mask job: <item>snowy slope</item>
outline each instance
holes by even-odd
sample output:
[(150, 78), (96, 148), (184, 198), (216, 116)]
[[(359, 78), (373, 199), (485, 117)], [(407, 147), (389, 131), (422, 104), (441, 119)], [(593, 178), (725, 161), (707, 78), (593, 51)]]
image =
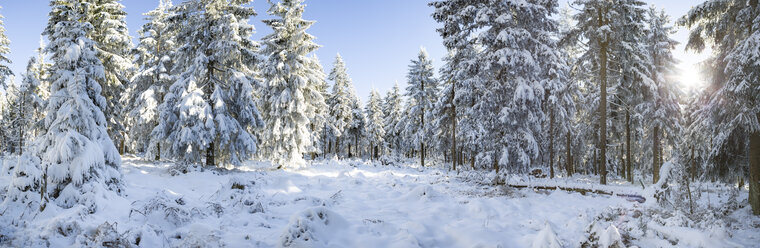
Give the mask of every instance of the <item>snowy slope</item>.
[[(612, 244), (628, 235), (640, 235), (628, 241), (643, 247), (669, 245), (668, 231), (636, 230), (637, 221), (652, 221), (640, 216), (645, 206), (618, 197), (601, 195), (522, 190), (480, 184), (472, 181), (473, 175), (449, 173), (445, 170), (387, 166), (358, 161), (327, 161), (314, 163), (311, 167), (297, 171), (268, 169), (268, 164), (251, 162), (238, 170), (229, 171), (213, 170), (170, 176), (167, 169), (170, 164), (147, 163), (135, 158), (123, 158), (127, 196), (103, 203), (103, 208), (78, 222), (79, 235), (64, 236), (50, 228), (77, 217), (67, 216), (68, 210), (46, 210), (25, 229), (17, 228), (0, 229), (2, 245), (20, 246), (59, 246), (91, 244), (104, 238), (105, 222), (113, 226), (115, 236), (126, 242), (145, 247), (225, 246), (230, 247), (555, 247), (577, 247), (584, 243)], [(730, 237), (725, 230), (712, 230), (704, 235), (711, 243), (681, 242), (683, 247), (750, 247), (759, 240), (758, 229), (749, 229), (739, 238)], [(679, 235), (702, 234), (698, 229), (675, 229)], [(668, 222), (648, 225), (664, 229)], [(0, 183), (8, 184), (7, 174), (3, 174)]]

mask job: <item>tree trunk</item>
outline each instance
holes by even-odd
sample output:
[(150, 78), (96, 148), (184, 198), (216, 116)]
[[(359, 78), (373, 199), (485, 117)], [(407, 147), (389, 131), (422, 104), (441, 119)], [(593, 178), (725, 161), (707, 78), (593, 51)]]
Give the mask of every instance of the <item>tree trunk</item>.
[(206, 165), (209, 166), (215, 166), (215, 161), (214, 146), (214, 142), (211, 142), (207, 148), (206, 153)]
[[(603, 185), (607, 184), (607, 159), (606, 155), (607, 145), (607, 112), (606, 108), (607, 102), (607, 45), (605, 41), (601, 47), (601, 51), (600, 88), (601, 93), (599, 110), (600, 136), (599, 140), (600, 156), (599, 166), (600, 182)], [(601, 21), (601, 13), (600, 15), (600, 23)]]
[(157, 151), (155, 157), (155, 161), (160, 161), (161, 157), (160, 154), (161, 152), (160, 143), (157, 143), (156, 145)]
[(550, 105), (551, 111), (550, 109), (549, 127), (550, 125), (549, 132), (549, 154), (550, 174), (550, 178), (554, 178), (555, 173), (554, 170), (554, 111), (552, 107)]
[[(607, 72), (608, 40), (599, 41), (600, 49), (600, 101), (599, 112), (600, 136), (599, 140), (600, 156), (600, 183), (603, 185), (607, 184), (606, 175), (607, 177), (606, 165), (607, 161), (606, 157), (607, 133), (606, 135), (607, 125)], [(607, 11), (606, 9), (602, 10), (598, 10), (598, 26), (602, 27), (608, 24), (608, 21), (604, 17)]]
[[(749, 148), (750, 152), (749, 164), (749, 202), (752, 209), (752, 213), (755, 215), (760, 215), (760, 131), (755, 130), (750, 137), (750, 144)], [(760, 118), (760, 113), (757, 118)]]
[(633, 183), (632, 165), (631, 146), (631, 137), (630, 116), (630, 110), (626, 109), (626, 166), (625, 164), (627, 180), (632, 183)]
[(454, 103), (455, 91), (454, 82), (452, 82), (452, 90), (451, 94), (452, 102), (452, 106), (450, 115), (452, 124), (451, 129), (452, 129), (451, 134), (451, 139), (452, 143), (451, 152), (452, 160), (451, 158), (452, 164), (452, 168), (455, 172), (458, 159), (457, 152), (456, 129), (457, 124), (456, 115), (456, 106)]
[(696, 162), (694, 156), (694, 145), (691, 145), (690, 166), (690, 176), (692, 183), (695, 179), (696, 175)]
[(572, 158), (571, 151), (571, 134), (569, 130), (566, 135), (566, 168), (567, 174), (568, 176), (572, 176), (574, 174), (574, 170), (572, 164), (573, 156)]
[(653, 164), (652, 166), (653, 170), (653, 183), (657, 183), (659, 179), (659, 164), (659, 142), (659, 126), (655, 126), (653, 131), (652, 138), (653, 143), (652, 150), (653, 154), (652, 158)]

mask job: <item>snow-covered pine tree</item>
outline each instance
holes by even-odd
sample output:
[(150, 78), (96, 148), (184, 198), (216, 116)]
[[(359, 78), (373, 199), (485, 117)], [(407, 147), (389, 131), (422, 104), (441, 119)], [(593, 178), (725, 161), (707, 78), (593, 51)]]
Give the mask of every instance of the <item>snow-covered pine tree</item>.
[(402, 138), (401, 134), (402, 128), (399, 124), (402, 117), (403, 105), (403, 100), (398, 83), (396, 83), (391, 90), (387, 92), (383, 102), (383, 128), (386, 134), (384, 138), (388, 148), (391, 153), (400, 152), (404, 152), (399, 149), (402, 143)]
[(360, 147), (366, 130), (365, 130), (367, 123), (366, 117), (362, 108), (362, 105), (357, 95), (353, 85), (349, 85), (349, 94), (351, 113), (351, 121), (347, 127), (346, 127), (342, 142), (348, 145), (348, 157), (358, 156), (358, 157), (362, 156)]
[(112, 139), (117, 142), (120, 153), (124, 153), (126, 139), (125, 132), (126, 130), (122, 122), (124, 112), (122, 108), (121, 97), (134, 70), (131, 53), (133, 47), (132, 38), (129, 34), (126, 22), (127, 14), (119, 0), (84, 0), (88, 5), (87, 9), (88, 13), (84, 16), (84, 20), (90, 23), (94, 27), (88, 32), (87, 37), (95, 42), (97, 54), (105, 69), (105, 76), (101, 82), (103, 96), (107, 99), (108, 107), (104, 110), (108, 123), (108, 132)]
[(76, 205), (84, 205), (88, 213), (97, 212), (99, 199), (107, 199), (112, 196), (111, 190), (119, 195), (123, 187), (120, 169), (121, 160), (118, 153), (106, 130), (107, 123), (103, 110), (107, 108), (107, 101), (101, 94), (101, 88), (98, 82), (103, 79), (105, 74), (103, 66), (97, 56), (96, 44), (86, 36), (93, 26), (85, 20), (87, 5), (79, 0), (61, 0), (51, 2), (50, 20), (44, 32), (49, 41), (46, 51), (50, 53), (54, 64), (50, 71), (51, 92), (45, 120), (48, 130), (35, 141), (35, 146), (24, 154), (15, 172), (9, 190), (10, 199), (21, 200), (30, 199), (30, 195), (42, 196), (41, 209), (49, 201), (63, 208), (70, 208)]
[(329, 110), (326, 101), (329, 99), (328, 86), (322, 65), (316, 54), (313, 54), (310, 65), (313, 72), (319, 74), (319, 75), (314, 76), (315, 80), (319, 80), (315, 83), (315, 86), (319, 95), (315, 95), (310, 98), (314, 102), (315, 114), (310, 121), (310, 125), (312, 145), (311, 150), (312, 156), (311, 160), (315, 159), (317, 154), (322, 153), (326, 153), (327, 138), (325, 134), (325, 130), (328, 124)]
[(577, 0), (572, 3), (580, 9), (573, 17), (577, 23), (576, 27), (568, 32), (563, 39), (563, 43), (572, 43), (585, 44), (585, 51), (576, 63), (588, 65), (583, 67), (587, 80), (598, 83), (598, 96), (590, 99), (598, 112), (597, 121), (598, 134), (594, 140), (597, 144), (594, 153), (594, 164), (598, 164), (594, 170), (599, 172), (601, 184), (606, 184), (608, 164), (607, 148), (608, 144), (608, 101), (611, 95), (608, 97), (608, 88), (614, 81), (615, 72), (617, 72), (615, 64), (610, 63), (616, 56), (615, 45), (620, 44), (623, 39), (624, 31), (631, 14), (640, 12), (627, 11), (631, 8), (635, 9), (642, 4), (637, 0), (618, 0), (614, 1), (600, 0)]
[(40, 37), (40, 46), (36, 50), (37, 53), (34, 62), (33, 69), (26, 75), (31, 75), (38, 81), (38, 85), (36, 88), (36, 94), (40, 100), (34, 108), (34, 115), (33, 120), (34, 127), (32, 137), (36, 137), (45, 132), (46, 128), (43, 121), (46, 115), (46, 107), (50, 94), (50, 86), (51, 82), (48, 80), (50, 68), (53, 67), (51, 63), (47, 61), (47, 54), (45, 51), (46, 44), (44, 42), (43, 37)]
[(369, 144), (370, 156), (371, 158), (375, 159), (379, 158), (380, 154), (385, 151), (385, 135), (382, 105), (382, 100), (379, 93), (373, 89), (370, 94), (370, 96), (365, 108), (366, 118), (367, 116), (366, 137)]
[(132, 77), (121, 102), (125, 104), (125, 120), (130, 138), (127, 147), (138, 152), (145, 152), (147, 156), (154, 155), (155, 160), (160, 160), (163, 140), (151, 139), (151, 132), (164, 119), (159, 119), (158, 107), (163, 101), (164, 96), (168, 91), (173, 81), (170, 72), (173, 66), (172, 56), (176, 50), (175, 41), (175, 32), (167, 28), (167, 23), (169, 16), (173, 15), (171, 0), (161, 0), (157, 8), (144, 14), (146, 22), (138, 32), (140, 36), (139, 43), (134, 52), (136, 56), (135, 63), (138, 68), (137, 73)]
[(713, 140), (710, 156), (714, 157), (727, 149), (728, 141), (737, 137), (743, 142), (748, 142), (749, 166), (749, 201), (754, 215), (760, 215), (760, 98), (760, 65), (760, 56), (757, 51), (760, 50), (760, 2), (753, 0), (709, 0), (689, 10), (688, 14), (679, 20), (679, 24), (689, 27), (691, 32), (686, 48), (702, 51), (708, 42), (711, 43), (714, 56), (709, 65), (714, 74), (708, 80), (709, 85), (706, 89), (710, 99), (703, 112), (713, 122), (709, 126)]
[(36, 108), (44, 107), (42, 99), (38, 96), (40, 81), (36, 72), (36, 57), (31, 57), (27, 64), (26, 71), (23, 75), (21, 83), (15, 91), (15, 96), (12, 100), (10, 108), (8, 110), (13, 113), (14, 118), (9, 129), (13, 138), (14, 144), (14, 152), (20, 155), (23, 153), (28, 140), (33, 137)]
[(173, 7), (176, 14), (169, 18), (168, 28), (176, 32), (177, 44), (181, 44), (173, 58), (174, 70), (177, 74), (176, 80), (169, 89), (159, 110), (159, 117), (162, 121), (153, 131), (153, 139), (163, 140), (172, 145), (165, 150), (170, 156), (183, 160), (184, 164), (201, 162), (204, 154), (206, 166), (230, 164), (236, 165), (253, 155), (257, 149), (257, 138), (250, 132), (264, 125), (253, 98), (253, 86), (259, 84), (256, 68), (261, 59), (257, 52), (259, 45), (249, 38), (254, 31), (254, 27), (246, 22), (255, 14), (253, 8), (242, 6), (251, 1), (238, 1), (214, 0), (208, 1), (192, 0)]
[(411, 135), (406, 137), (414, 144), (416, 144), (414, 148), (419, 152), (420, 158), (420, 165), (425, 167), (426, 144), (430, 144), (433, 140), (432, 115), (434, 106), (438, 99), (438, 83), (434, 76), (434, 69), (432, 63), (425, 49), (421, 48), (416, 60), (412, 60), (407, 76), (408, 84), (405, 96), (411, 100), (407, 106), (410, 117), (410, 121), (406, 123), (405, 132)]
[(329, 80), (333, 81), (333, 85), (330, 97), (327, 101), (329, 109), (329, 118), (328, 122), (330, 127), (330, 146), (333, 153), (340, 154), (344, 151), (343, 146), (348, 145), (340, 143), (344, 134), (352, 122), (353, 115), (351, 105), (352, 103), (350, 98), (352, 85), (351, 79), (348, 75), (345, 63), (340, 54), (337, 54), (331, 71), (328, 78)]
[[(566, 153), (565, 162), (568, 163), (570, 143), (571, 133), (576, 112), (575, 99), (581, 94), (576, 84), (572, 83), (569, 76), (570, 68), (567, 62), (567, 56), (553, 43), (554, 48), (548, 51), (545, 58), (550, 63), (544, 63), (544, 70), (543, 79), (546, 90), (546, 101), (544, 104), (546, 118), (548, 122), (547, 135), (544, 140), (544, 144), (548, 143), (548, 157), (550, 169), (550, 178), (555, 177), (555, 154), (563, 148)], [(565, 164), (566, 170), (571, 173), (570, 165)]]
[(670, 37), (674, 32), (672, 27), (668, 26), (669, 20), (664, 11), (658, 11), (651, 7), (648, 13), (649, 21), (646, 44), (651, 63), (650, 75), (655, 87), (649, 88), (648, 101), (642, 105), (642, 115), (646, 116), (648, 126), (652, 126), (652, 143), (653, 179), (656, 183), (659, 178), (659, 170), (664, 162), (663, 147), (661, 140), (669, 141), (671, 147), (679, 145), (677, 140), (681, 138), (681, 109), (679, 101), (680, 91), (677, 87), (677, 83), (673, 79), (676, 72), (677, 61), (672, 53), (678, 43)]
[(7, 78), (14, 73), (11, 70), (8, 66), (12, 61), (8, 58), (10, 51), (9, 44), (10, 46), (10, 41), (5, 33), (4, 18), (1, 14), (0, 17), (0, 89), (3, 89), (7, 84)]
[(305, 32), (315, 22), (302, 19), (305, 5), (302, 0), (284, 0), (278, 3), (272, 3), (268, 13), (278, 18), (263, 21), (275, 32), (262, 38), (264, 46), (261, 53), (268, 57), (263, 66), (262, 73), (266, 84), (260, 93), (262, 113), (267, 125), (267, 131), (262, 134), (262, 156), (271, 159), (272, 163), (280, 167), (298, 167), (304, 165), (303, 154), (313, 149), (312, 131), (308, 128), (324, 102), (320, 90), (324, 73), (314, 66), (314, 57), (307, 56), (320, 47), (312, 41), (315, 37)]

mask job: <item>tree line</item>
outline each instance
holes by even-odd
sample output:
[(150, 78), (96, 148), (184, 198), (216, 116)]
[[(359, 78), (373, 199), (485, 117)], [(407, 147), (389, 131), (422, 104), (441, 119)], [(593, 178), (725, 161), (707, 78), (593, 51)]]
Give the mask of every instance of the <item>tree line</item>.
[[(249, 159), (269, 160), (278, 167), (306, 166), (305, 158), (330, 157), (380, 159), (401, 156), (419, 159), (421, 165), (443, 164), (454, 170), (464, 168), (523, 174), (534, 168), (548, 168), (550, 177), (580, 173), (599, 175), (601, 185), (613, 174), (633, 183), (636, 175), (657, 182), (665, 160), (678, 164), (689, 180), (747, 181), (750, 186), (750, 202), (760, 214), (760, 161), (759, 86), (760, 10), (757, 0), (705, 1), (674, 23), (692, 29), (687, 48), (699, 51), (711, 46), (714, 57), (703, 64), (708, 86), (703, 90), (685, 93), (678, 87), (673, 23), (665, 13), (639, 0), (575, 0), (569, 9), (560, 9), (557, 0), (440, 0), (429, 3), (448, 53), (437, 72), (424, 48), (410, 61), (405, 91), (396, 85), (383, 96), (373, 89), (365, 105), (359, 100), (342, 57), (337, 54), (332, 70), (326, 74), (314, 52), (320, 47), (307, 31), (315, 21), (303, 20), (304, 0), (284, 0), (272, 3), (268, 13), (276, 18), (263, 21), (274, 31), (258, 41), (250, 39), (255, 27), (247, 21), (257, 14), (247, 1), (191, 0), (175, 5), (165, 0), (147, 14), (135, 47), (126, 27), (124, 6), (115, 0), (52, 0), (49, 24), (43, 33), (49, 41), (30, 60), (20, 85), (8, 84), (2, 107), (2, 150), (20, 155), (28, 164), (15, 172), (16, 176), (30, 179), (15, 187), (21, 191), (45, 191), (56, 197), (72, 183), (99, 182), (112, 190), (120, 190), (119, 153), (137, 153), (151, 159), (210, 166), (235, 166)], [(10, 77), (7, 37), (0, 31), (0, 83)], [(89, 172), (51, 169), (75, 164), (86, 167)]]

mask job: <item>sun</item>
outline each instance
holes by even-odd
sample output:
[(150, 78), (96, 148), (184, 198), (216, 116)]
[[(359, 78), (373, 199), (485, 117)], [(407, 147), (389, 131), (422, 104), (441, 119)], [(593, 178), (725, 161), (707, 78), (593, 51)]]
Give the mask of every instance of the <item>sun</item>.
[(689, 89), (693, 89), (698, 88), (703, 85), (705, 80), (702, 75), (698, 66), (698, 63), (683, 62), (678, 65), (679, 73), (678, 80), (680, 85), (684, 88)]

